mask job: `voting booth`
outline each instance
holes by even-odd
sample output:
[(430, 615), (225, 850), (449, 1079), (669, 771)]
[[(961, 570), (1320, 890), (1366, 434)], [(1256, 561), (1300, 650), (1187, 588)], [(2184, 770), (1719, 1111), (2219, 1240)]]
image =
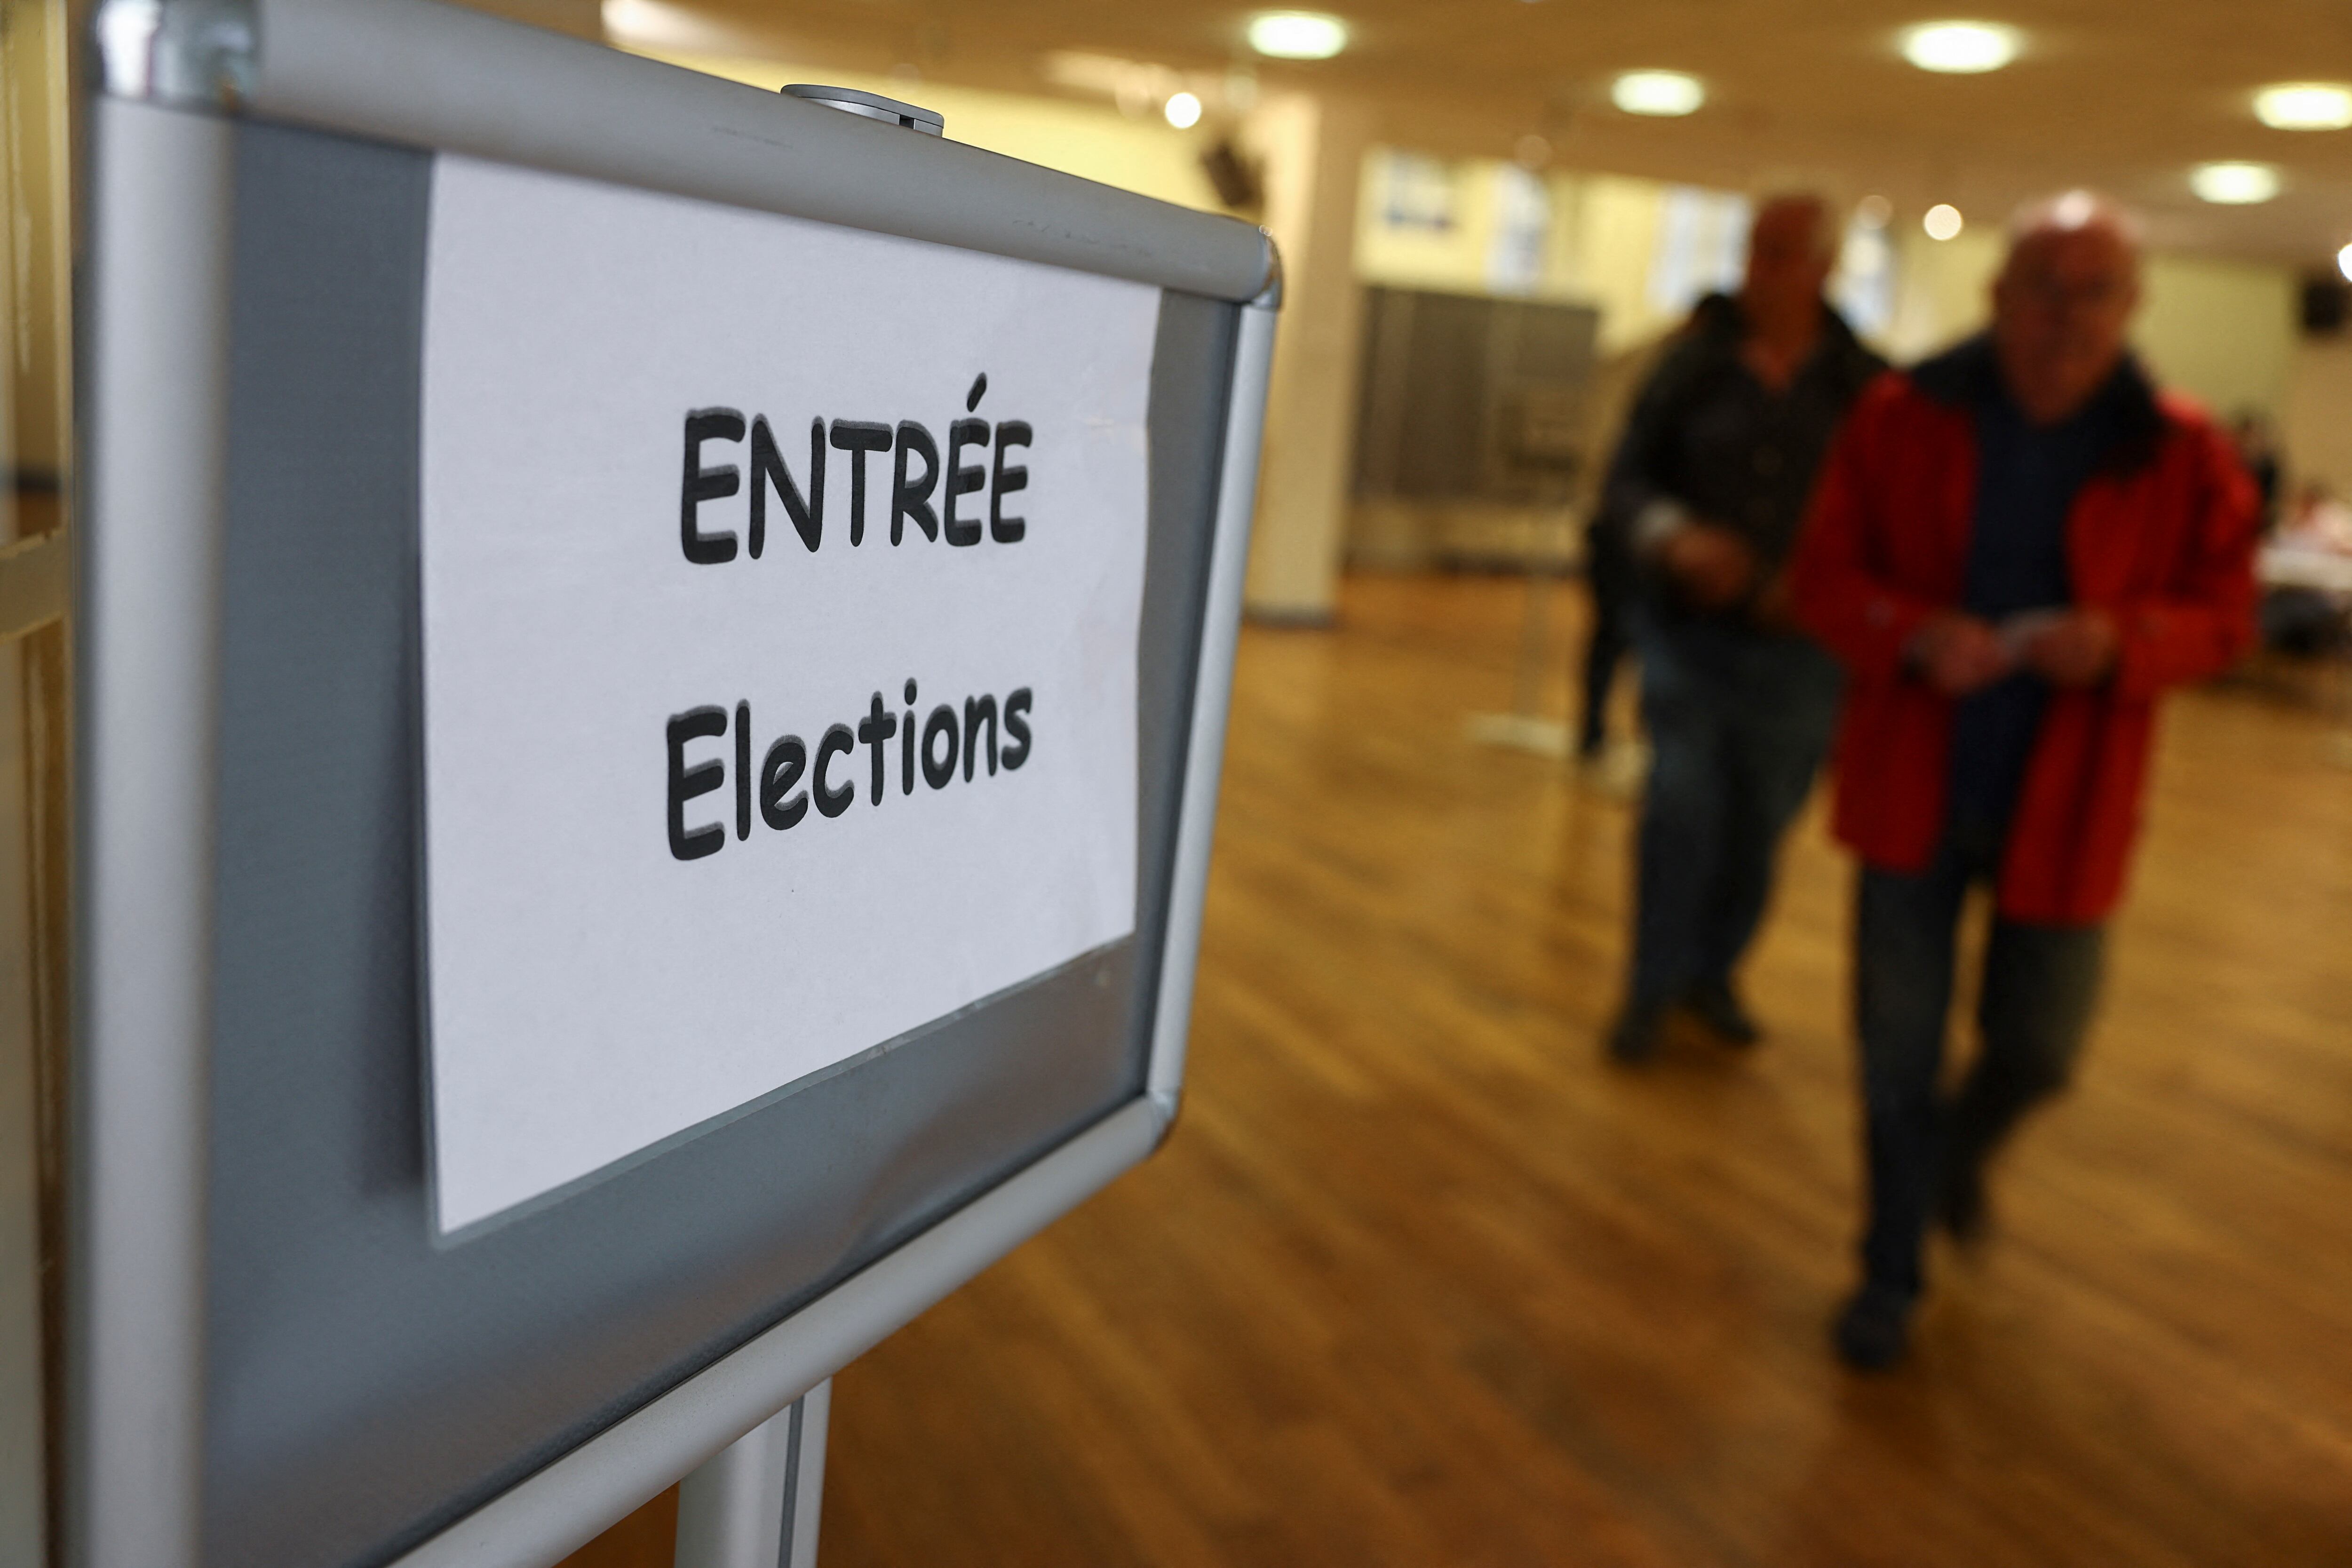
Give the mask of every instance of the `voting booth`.
[(549, 1564), (683, 1477), (681, 1563), (807, 1562), (825, 1379), (865, 1349), (1153, 1149), (1176, 1111), (1278, 280), (1261, 232), (954, 144), (919, 107), (819, 89), (771, 94), (420, 0), (104, 0), (87, 106), (74, 603), (78, 836), (62, 1538), (83, 1568)]

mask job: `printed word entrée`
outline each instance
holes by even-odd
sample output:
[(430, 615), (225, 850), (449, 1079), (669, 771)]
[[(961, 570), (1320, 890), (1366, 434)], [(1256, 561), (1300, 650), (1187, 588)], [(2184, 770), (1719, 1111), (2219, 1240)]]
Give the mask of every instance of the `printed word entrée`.
[[(991, 421), (971, 416), (988, 388), (984, 374), (976, 379), (966, 398), (967, 416), (948, 423), (944, 453), (931, 428), (917, 421), (811, 420), (803, 490), (766, 416), (722, 406), (693, 410), (685, 415), (680, 520), (680, 545), (688, 563), (717, 565), (737, 559), (740, 543), (735, 531), (704, 527), (703, 508), (749, 489), (742, 551), (756, 561), (765, 550), (770, 497), (777, 499), (807, 552), (816, 552), (824, 542), (829, 450), (845, 453), (848, 463), (848, 543), (862, 545), (867, 522), (868, 458), (888, 458), (887, 525), (891, 544), (902, 544), (910, 521), (926, 540), (968, 548), (986, 539), (1010, 545), (1025, 538), (1027, 520), (1005, 513), (1005, 498), (1028, 488), (1028, 468), (1006, 461), (1009, 453), (1033, 447), (1033, 426), (1023, 420)], [(705, 462), (719, 444), (741, 445), (748, 439), (747, 464)], [(989, 463), (966, 463), (964, 455), (993, 452)], [(973, 515), (964, 516), (959, 502), (972, 496)], [(985, 489), (986, 526), (976, 511)]]
[(672, 716), (667, 722), (667, 837), (671, 854), (681, 862), (714, 855), (726, 845), (724, 823), (686, 824), (687, 803), (726, 787), (730, 769), (723, 755), (688, 763), (688, 747), (732, 735), (734, 829), (738, 841), (751, 837), (754, 817), (777, 832), (800, 825), (813, 804), (822, 818), (838, 817), (856, 801), (858, 775), (853, 753), (862, 744), (868, 752), (869, 805), (879, 807), (888, 793), (890, 741), (898, 739), (899, 794), (913, 795), (918, 776), (932, 791), (945, 789), (960, 776), (964, 783), (1020, 769), (1032, 754), (1032, 689), (1017, 688), (1002, 700), (986, 693), (935, 706), (917, 729), (918, 682), (905, 681), (903, 716), (889, 710), (878, 689), (856, 724), (835, 723), (826, 728), (813, 751), (800, 734), (786, 733), (757, 749), (751, 703), (739, 700), (731, 717), (723, 706), (702, 706)]

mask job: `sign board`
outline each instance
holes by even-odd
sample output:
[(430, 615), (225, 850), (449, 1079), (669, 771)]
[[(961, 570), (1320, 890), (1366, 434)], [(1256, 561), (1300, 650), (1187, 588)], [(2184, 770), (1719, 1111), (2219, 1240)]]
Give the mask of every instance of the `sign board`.
[(77, 862), (65, 1559), (92, 1568), (543, 1568), (732, 1442), (1155, 1147), (1175, 1113), (1276, 303), (1271, 252), (1258, 232), (901, 129), (421, 0), (100, 0), (89, 114), (74, 583)]
[(1132, 932), (1135, 905), (1137, 644), (1146, 533), (1146, 401), (1160, 292), (1144, 285), (457, 157), (434, 172), (425, 296), (422, 546), (427, 963), (437, 1222), (453, 1232), (536, 1199)]

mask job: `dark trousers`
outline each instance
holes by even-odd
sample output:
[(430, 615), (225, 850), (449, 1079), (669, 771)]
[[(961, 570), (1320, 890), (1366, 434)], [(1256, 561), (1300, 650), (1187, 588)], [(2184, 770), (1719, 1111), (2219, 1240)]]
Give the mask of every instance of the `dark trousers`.
[(1780, 839), (1805, 801), (1832, 737), (1839, 687), (1837, 668), (1819, 648), (1806, 641), (1708, 623), (1661, 624), (1644, 619), (1637, 639), (1643, 671), (1642, 708), (1654, 752), (1639, 829), (1635, 923), (1628, 1000), (1634, 1008), (1661, 1005), (1697, 985), (1727, 982), (1760, 924), (1769, 897)]
[(2095, 1005), (2102, 967), (2104, 927), (2036, 925), (1993, 916), (1977, 1003), (1980, 1051), (1956, 1092), (1946, 1095), (1940, 1086), (1954, 978), (1957, 928), (1970, 885), (1990, 880), (2000, 859), (2000, 834), (1990, 827), (1956, 825), (1927, 871), (1911, 876), (1865, 867), (1860, 873), (1855, 907), (1855, 1004), (1864, 1101), (1869, 1213), (1862, 1256), (1870, 1280), (1916, 1293), (1920, 1289), (1922, 1239), (1945, 1175), (1980, 1163), (2032, 1105), (2064, 1087), (2079, 1052)]
[(1583, 696), (1579, 742), (1580, 755), (1597, 756), (1605, 748), (1607, 703), (1617, 669), (1633, 647), (1633, 604), (1636, 592), (1634, 567), (1617, 526), (1604, 520), (1596, 520), (1585, 531), (1585, 575), (1591, 604), (1591, 616), (1580, 672)]

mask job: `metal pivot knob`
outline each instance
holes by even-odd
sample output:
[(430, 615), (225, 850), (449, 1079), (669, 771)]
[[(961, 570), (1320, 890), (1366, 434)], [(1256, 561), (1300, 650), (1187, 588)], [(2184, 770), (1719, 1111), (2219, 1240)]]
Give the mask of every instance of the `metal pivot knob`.
[(933, 136), (943, 136), (943, 116), (939, 112), (858, 89), (814, 84), (788, 84), (781, 89), (785, 94), (865, 117), (894, 123)]

